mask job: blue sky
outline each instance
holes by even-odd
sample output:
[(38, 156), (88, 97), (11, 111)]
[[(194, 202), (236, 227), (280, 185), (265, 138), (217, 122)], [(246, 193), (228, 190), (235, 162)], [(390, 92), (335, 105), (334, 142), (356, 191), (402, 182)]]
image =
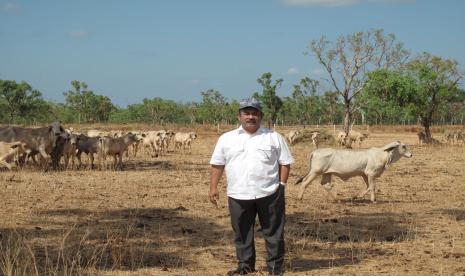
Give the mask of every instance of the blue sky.
[(283, 86), (278, 91), (279, 96), (290, 96), (293, 83), (297, 84), (302, 77), (321, 78), (322, 70), (315, 58), (304, 54), (311, 40), (325, 36), (334, 41), (338, 36), (381, 28), (387, 33), (392, 33), (415, 55), (426, 51), (438, 56), (458, 60), (463, 71), (465, 62), (465, 1), (457, 0), (232, 0), (84, 0), (74, 1), (0, 0), (0, 78), (27, 82), (42, 92), (45, 99), (64, 103), (63, 91), (71, 90), (71, 80), (85, 81), (95, 93), (108, 96), (121, 107), (141, 102), (143, 98), (159, 97), (181, 102), (201, 101), (200, 92), (209, 89), (219, 90), (228, 99), (241, 99), (262, 90), (256, 79), (266, 72), (272, 72), (273, 79), (284, 78)]

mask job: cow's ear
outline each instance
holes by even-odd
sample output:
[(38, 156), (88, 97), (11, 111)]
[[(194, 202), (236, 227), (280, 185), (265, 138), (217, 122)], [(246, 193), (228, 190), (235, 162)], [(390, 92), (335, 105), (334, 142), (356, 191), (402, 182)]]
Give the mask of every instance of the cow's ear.
[(393, 142), (384, 146), (382, 149), (385, 151), (390, 151), (399, 146), (400, 144), (400, 142), (398, 141), (394, 141), (396, 142)]

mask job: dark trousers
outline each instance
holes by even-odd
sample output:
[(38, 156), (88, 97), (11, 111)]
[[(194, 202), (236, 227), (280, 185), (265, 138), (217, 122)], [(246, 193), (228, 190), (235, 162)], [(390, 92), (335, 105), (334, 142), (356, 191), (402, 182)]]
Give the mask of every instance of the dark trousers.
[(284, 186), (280, 185), (275, 193), (269, 196), (263, 198), (251, 200), (239, 200), (228, 197), (228, 201), (231, 218), (231, 222), (235, 235), (234, 243), (236, 248), (236, 253), (240, 268), (241, 267), (255, 268), (255, 263), (256, 257), (254, 239), (254, 229), (256, 214), (258, 216), (262, 231), (266, 243), (268, 272), (272, 274), (278, 274), (283, 271), (284, 255), (284, 237), (285, 211)]

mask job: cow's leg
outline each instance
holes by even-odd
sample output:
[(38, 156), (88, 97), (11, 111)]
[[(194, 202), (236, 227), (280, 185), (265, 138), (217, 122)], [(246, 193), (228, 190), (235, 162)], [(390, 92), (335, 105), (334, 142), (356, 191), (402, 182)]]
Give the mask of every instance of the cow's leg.
[(113, 161), (113, 168), (111, 169), (116, 170), (118, 167), (118, 163), (116, 154), (114, 154), (113, 157), (114, 161), (113, 159), (114, 163)]
[(303, 194), (307, 185), (311, 183), (318, 175), (317, 173), (311, 172), (303, 179), (303, 180), (301, 184), (301, 189), (298, 198), (299, 199), (301, 200), (303, 198)]
[(72, 170), (75, 170), (75, 151), (71, 154), (71, 158)]
[(339, 202), (339, 201), (335, 195), (331, 192), (332, 188), (331, 177), (333, 176), (329, 173), (327, 174), (323, 174), (321, 182), (322, 187), (326, 190), (327, 194), (334, 202)]
[(83, 152), (79, 151), (78, 152), (76, 155), (76, 156), (78, 160), (78, 168), (81, 168), (82, 164), (82, 162), (81, 157), (82, 153)]
[(69, 161), (70, 155), (71, 154), (67, 153), (63, 155), (64, 163), (64, 170), (67, 170), (68, 168)]
[[(90, 159), (90, 168), (93, 169), (94, 169), (94, 156), (92, 152), (88, 152), (90, 153), (88, 154)], [(99, 162), (101, 161), (100, 159), (101, 157), (99, 153), (99, 155)]]
[(365, 198), (364, 197), (368, 192), (369, 190), (370, 192), (368, 176), (364, 175), (362, 177), (366, 186), (366, 189), (357, 197), (361, 198)]
[[(370, 192), (370, 200), (374, 203), (376, 201), (375, 196), (375, 183), (376, 185), (375, 177), (373, 176), (369, 176), (367, 177), (368, 179), (368, 187), (365, 192), (364, 192), (360, 195), (361, 197), (365, 196), (365, 195), (369, 190)], [(366, 182), (365, 178), (364, 176), (364, 179)]]
[(119, 160), (118, 159), (118, 164), (119, 170), (122, 170), (123, 169), (122, 164), (122, 154), (120, 154), (122, 153), (118, 154)]
[(369, 176), (369, 184), (371, 195), (370, 199), (372, 200), (370, 201), (374, 203), (376, 201), (375, 194), (376, 182), (375, 177), (371, 176)]

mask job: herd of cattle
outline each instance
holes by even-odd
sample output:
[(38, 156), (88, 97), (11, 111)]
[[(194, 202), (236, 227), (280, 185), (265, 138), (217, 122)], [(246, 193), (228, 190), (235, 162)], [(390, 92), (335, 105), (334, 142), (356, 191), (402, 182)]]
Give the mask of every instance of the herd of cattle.
[[(92, 169), (96, 167), (94, 163), (94, 154), (98, 156), (100, 169), (123, 169), (122, 159), (124, 154), (136, 156), (141, 151), (153, 158), (168, 152), (171, 144), (174, 151), (178, 150), (184, 153), (191, 153), (192, 142), (198, 137), (195, 132), (175, 132), (171, 130), (120, 132), (122, 131), (106, 132), (99, 130), (88, 130), (84, 133), (75, 132), (72, 128), (66, 129), (59, 123), (55, 122), (46, 127), (32, 128), (13, 126), (0, 127), (0, 167), (5, 167), (11, 170), (15, 166), (23, 166), (29, 162), (46, 169), (51, 166), (55, 169), (59, 169), (63, 158), (63, 168), (68, 169), (70, 159), (72, 168), (81, 168), (83, 164), (81, 158), (82, 153), (86, 153), (89, 158), (88, 166)], [(318, 131), (311, 132), (311, 140), (316, 149), (310, 155), (310, 166), (308, 174), (297, 181), (302, 183), (299, 199), (303, 197), (305, 187), (317, 177), (322, 176), (321, 184), (329, 193), (331, 189), (331, 179), (333, 175), (345, 180), (355, 176), (362, 176), (367, 188), (359, 196), (363, 198), (370, 191), (371, 201), (375, 202), (375, 181), (389, 165), (404, 157), (411, 158), (412, 154), (404, 143), (397, 141), (393, 142), (381, 147), (375, 147), (368, 149), (350, 150), (353, 143), (357, 143), (359, 148), (364, 140), (368, 138), (369, 134), (350, 130), (348, 135), (341, 131), (334, 136), (334, 141), (344, 149), (332, 148), (318, 149), (325, 135)], [(465, 133), (459, 130), (445, 132), (443, 138), (437, 143), (449, 143), (453, 145), (465, 144)], [(293, 130), (284, 135), (291, 145), (295, 144), (303, 135), (303, 131)], [(427, 142), (425, 133), (421, 131), (418, 135), (419, 144)], [(113, 164), (107, 164), (107, 157), (113, 157)], [(79, 162), (76, 167), (74, 162), (76, 158)]]
[(425, 144), (429, 143), (436, 144), (462, 145), (465, 145), (465, 132), (461, 130), (445, 130), (442, 137), (438, 140), (434, 138), (428, 138), (428, 137), (424, 131), (421, 131), (417, 133), (419, 141), (419, 144)]
[[(122, 158), (124, 154), (136, 156), (141, 150), (152, 157), (156, 157), (167, 152), (171, 144), (174, 144), (174, 149), (186, 153), (191, 152), (192, 142), (198, 137), (195, 132), (175, 132), (171, 130), (145, 131), (132, 131), (124, 133), (120, 131), (114, 132), (106, 132), (98, 130), (89, 130), (85, 133), (76, 132), (72, 129), (65, 129), (60, 123), (56, 122), (46, 127), (34, 128), (15, 126), (8, 126), (0, 127), (0, 167), (11, 169), (18, 165), (22, 166), (30, 162), (47, 170), (50, 165), (55, 169), (59, 168), (62, 158), (64, 162), (64, 169), (68, 169), (70, 158), (72, 167), (75, 168), (75, 159), (78, 159), (78, 168), (82, 167), (81, 153), (86, 153), (90, 160), (89, 164), (90, 168), (95, 168), (94, 155), (98, 155), (99, 165), (103, 168), (123, 169)], [(107, 157), (113, 157), (113, 164), (107, 164)]]
[[(369, 133), (362, 133), (354, 130), (350, 130), (348, 136), (344, 131), (340, 131), (334, 136), (336, 143), (340, 146), (345, 146), (351, 148), (353, 143), (357, 143), (361, 149), (362, 142), (369, 137)], [(292, 146), (299, 138), (303, 133), (302, 131), (298, 130), (292, 130), (285, 135), (285, 137)], [(322, 142), (324, 138), (321, 132), (313, 131), (311, 134), (312, 143), (317, 149)]]

